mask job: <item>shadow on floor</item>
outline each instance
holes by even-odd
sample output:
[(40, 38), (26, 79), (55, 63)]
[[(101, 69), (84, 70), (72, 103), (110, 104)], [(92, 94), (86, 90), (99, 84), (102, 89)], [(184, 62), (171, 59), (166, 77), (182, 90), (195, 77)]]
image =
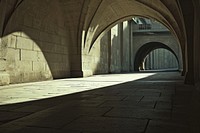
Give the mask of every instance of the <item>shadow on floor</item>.
[(28, 102), (0, 106), (0, 131), (7, 133), (65, 133), (134, 133), (200, 133), (200, 107), (199, 93), (191, 86), (183, 85), (183, 78), (176, 74), (162, 73), (157, 73), (157, 74), (140, 80), (127, 82), (122, 84), (115, 85), (88, 91), (51, 98)]

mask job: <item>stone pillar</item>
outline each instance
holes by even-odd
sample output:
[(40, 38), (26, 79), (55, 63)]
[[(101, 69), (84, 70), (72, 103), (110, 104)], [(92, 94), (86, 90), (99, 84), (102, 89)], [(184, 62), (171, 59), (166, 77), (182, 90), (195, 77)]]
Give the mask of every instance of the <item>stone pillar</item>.
[(188, 57), (188, 71), (186, 72), (185, 81), (186, 84), (191, 84), (191, 85), (195, 84), (194, 77), (194, 58), (193, 51), (194, 53), (193, 48), (193, 44), (187, 48), (188, 50), (188, 54), (189, 52), (187, 59)]
[(130, 48), (131, 50), (130, 43), (130, 36), (131, 38), (130, 33), (130, 22), (128, 21), (124, 21), (123, 24), (123, 33), (122, 37), (123, 35), (122, 39), (123, 38), (122, 42), (123, 48), (123, 55), (122, 62), (123, 60), (122, 68), (122, 72), (129, 72), (130, 70), (130, 57), (131, 59), (130, 54)]
[(185, 23), (186, 27), (187, 37), (186, 49), (187, 57), (186, 56), (187, 60), (187, 70), (185, 78), (185, 83), (188, 84), (194, 85), (195, 83), (195, 62), (196, 64), (194, 54), (195, 54), (194, 51), (195, 53), (194, 46), (194, 12), (193, 5), (191, 3), (187, 3), (190, 1), (183, 1), (181, 2), (182, 6), (182, 8), (186, 11), (182, 14), (184, 14)]
[(131, 50), (130, 55), (130, 61), (131, 59), (130, 67), (130, 71), (133, 72), (134, 72), (134, 58), (135, 60), (134, 51), (134, 46), (133, 42), (134, 44), (133, 37), (133, 24), (131, 20), (130, 22), (130, 39), (131, 39), (130, 43), (131, 47), (130, 45), (130, 52)]
[(194, 1), (194, 26), (195, 26), (194, 31), (194, 53), (195, 69), (194, 67), (195, 73), (195, 85), (198, 85), (199, 88), (200, 85), (200, 57), (199, 59), (200, 53), (199, 55), (200, 47), (200, 30), (199, 32), (200, 26), (200, 13), (199, 15), (200, 7), (200, 1), (196, 0), (197, 1)]
[(129, 72), (131, 72), (131, 65), (132, 67), (131, 63), (133, 59), (132, 58), (132, 54), (131, 56), (132, 50), (131, 51), (132, 47), (131, 45), (132, 43), (132, 31), (131, 26), (131, 22), (129, 19), (128, 23), (129, 33)]
[(123, 35), (123, 23), (120, 23), (119, 26), (119, 32), (120, 46), (120, 54), (121, 68), (121, 73), (123, 70), (123, 62), (124, 64), (123, 59), (123, 52), (124, 54), (123, 49), (123, 38), (124, 40)]
[(111, 73), (111, 30), (109, 30), (108, 33), (108, 73)]

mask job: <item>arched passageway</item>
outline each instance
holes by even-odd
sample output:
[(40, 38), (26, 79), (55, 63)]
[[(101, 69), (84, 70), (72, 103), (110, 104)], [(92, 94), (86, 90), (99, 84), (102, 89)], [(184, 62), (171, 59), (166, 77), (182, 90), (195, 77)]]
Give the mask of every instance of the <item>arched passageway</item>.
[(145, 58), (143, 65), (144, 67), (143, 66), (144, 71), (148, 70), (163, 71), (176, 71), (180, 70), (179, 63), (175, 55), (170, 51), (166, 49), (162, 48), (157, 48), (159, 49), (156, 49), (150, 52)]
[[(95, 74), (90, 72), (92, 61), (97, 65), (100, 58), (103, 62), (99, 64), (99, 69), (109, 70), (112, 65), (112, 71), (123, 72), (132, 68), (130, 58), (125, 58), (131, 55), (132, 48), (129, 44), (130, 40), (122, 42), (125, 34), (130, 33), (128, 28), (123, 32), (124, 27), (128, 27), (128, 23), (122, 21), (129, 20), (134, 16), (141, 16), (154, 19), (165, 25), (173, 34), (180, 45), (183, 64), (183, 73), (186, 83), (193, 84), (196, 88), (200, 88), (200, 29), (200, 0), (0, 0), (0, 85), (47, 80), (47, 79), (71, 77), (81, 77)], [(143, 75), (141, 80), (132, 80), (138, 75), (126, 74), (124, 76), (119, 74), (88, 77), (88, 79), (72, 79), (34, 83), (23, 85), (13, 85), (1, 87), (0, 92), (1, 98), (0, 105), (0, 131), (8, 133), (35, 132), (101, 132), (133, 132), (154, 133), (158, 132), (189, 133), (199, 133), (200, 113), (199, 91), (192, 86), (182, 84), (183, 78), (178, 73), (164, 74), (166, 73), (155, 74), (139, 73), (140, 76)], [(99, 50), (103, 56), (90, 56), (94, 49)], [(163, 48), (172, 51), (176, 54), (175, 50), (169, 48), (164, 46)], [(119, 23), (121, 23), (116, 27), (109, 32), (110, 28)], [(24, 99), (35, 100), (31, 102), (25, 102)], [(112, 56), (112, 48), (116, 50)], [(54, 98), (41, 99), (49, 96)], [(144, 55), (141, 52), (140, 60)], [(99, 42), (102, 45), (94, 45)], [(107, 85), (105, 88), (100, 85)], [(104, 34), (103, 38), (98, 38)], [(82, 92), (73, 92), (77, 90)], [(90, 87), (94, 87), (93, 91)], [(84, 83), (89, 83), (88, 86)], [(98, 68), (94, 67), (98, 71)]]
[[(168, 50), (172, 53), (173, 53), (176, 58), (178, 62), (180, 62), (180, 59), (179, 59), (177, 54), (168, 46), (162, 43), (158, 42), (152, 42), (145, 44), (141, 47), (140, 48), (137, 52), (135, 57), (134, 64), (134, 69), (135, 71), (144, 70), (143, 66), (144, 64), (145, 59), (149, 53), (156, 49), (163, 48)], [(179, 65), (181, 64), (180, 63), (178, 63)], [(180, 66), (178, 67), (180, 68)]]
[[(166, 26), (174, 35), (180, 44), (181, 50), (183, 57), (183, 74), (187, 74), (186, 78), (191, 83), (199, 81), (199, 73), (200, 73), (198, 56), (199, 32), (199, 18), (199, 0), (183, 1), (179, 0), (175, 1), (164, 1), (122, 0), (112, 1), (108, 0), (94, 1), (85, 0), (63, 1), (65, 0), (58, 1), (54, 0), (50, 1), (38, 1), (40, 0), (30, 1), (20, 0), (6, 1), (0, 0), (0, 16), (1, 20), (0, 25), (1, 29), (0, 50), (1, 55), (0, 60), (1, 64), (0, 73), (1, 84), (18, 83), (45, 80), (55, 78), (76, 77), (83, 76), (88, 71), (83, 66), (83, 58), (90, 50), (99, 36), (101, 36), (108, 29), (120, 22), (130, 19), (134, 16), (141, 16), (149, 18), (153, 18)], [(16, 71), (14, 68), (20, 68)], [(87, 60), (85, 64), (89, 63)]]

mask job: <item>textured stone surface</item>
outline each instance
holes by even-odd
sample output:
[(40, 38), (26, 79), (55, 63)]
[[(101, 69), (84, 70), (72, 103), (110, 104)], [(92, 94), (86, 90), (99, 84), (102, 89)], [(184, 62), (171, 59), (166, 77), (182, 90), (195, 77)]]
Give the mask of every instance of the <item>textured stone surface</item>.
[[(111, 65), (112, 72), (128, 72), (133, 66), (132, 58), (134, 59), (129, 43), (136, 40), (134, 39), (129, 40), (123, 37), (130, 35), (129, 28), (129, 24), (126, 20), (130, 20), (134, 16), (146, 16), (149, 18), (153, 18), (159, 21), (163, 24), (168, 27), (180, 44), (181, 50), (177, 54), (183, 54), (183, 74), (187, 74), (186, 79), (189, 84), (199, 80), (199, 61), (198, 57), (199, 45), (199, 6), (200, 8), (199, 0), (185, 1), (149, 1), (124, 0), (112, 1), (93, 1), (85, 0), (63, 1), (65, 0), (57, 1), (58, 0), (44, 1), (37, 0), (31, 1), (24, 1), (14, 0), (12, 1), (2, 1), (0, 5), (0, 42), (0, 58), (6, 59), (6, 66), (0, 68), (10, 67), (15, 68), (19, 67), (14, 64), (20, 61), (40, 61), (49, 66), (47, 68), (44, 72), (42, 67), (35, 69), (28, 73), (23, 71), (24, 67), (20, 67), (20, 71), (16, 71), (12, 69), (5, 70), (10, 74), (10, 79), (11, 83), (27, 82), (45, 80), (55, 78), (59, 78), (92, 75), (98, 73), (107, 73), (111, 71), (109, 69)], [(119, 36), (109, 35), (108, 39), (101, 40), (101, 37), (117, 24), (119, 24), (124, 31), (120, 31)], [(110, 39), (118, 43), (114, 49), (114, 53), (111, 52), (109, 47), (107, 54), (106, 46), (111, 47), (109, 43)], [(42, 52), (43, 56), (40, 60), (37, 58), (42, 56), (35, 55), (35, 52)], [(100, 43), (105, 45), (93, 47), (96, 40), (96, 44)], [(111, 54), (114, 61), (109, 60)], [(9, 50), (8, 48), (17, 49), (15, 50)], [(108, 64), (104, 63), (106, 62), (111, 62)], [(170, 42), (174, 40), (173, 38)]]
[(63, 133), (67, 132), (82, 133), (130, 133), (158, 133), (162, 132), (167, 133), (198, 133), (200, 124), (200, 114), (199, 116), (200, 107), (199, 92), (195, 90), (193, 86), (188, 86), (183, 84), (183, 79), (180, 75), (180, 73), (174, 73), (148, 73), (101, 75), (84, 78), (75, 78), (51, 81), (4, 86), (0, 86), (0, 131), (7, 133), (30, 132), (44, 132)]

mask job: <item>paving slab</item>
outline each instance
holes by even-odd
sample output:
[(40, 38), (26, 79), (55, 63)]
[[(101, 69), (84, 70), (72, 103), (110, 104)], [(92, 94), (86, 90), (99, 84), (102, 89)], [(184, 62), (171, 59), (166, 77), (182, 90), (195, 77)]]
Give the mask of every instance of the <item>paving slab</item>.
[(148, 125), (146, 133), (190, 133), (190, 127), (188, 125), (184, 125), (179, 123), (177, 123), (170, 121), (159, 121), (151, 120)]
[(139, 133), (144, 132), (146, 125), (148, 120), (132, 119), (117, 118), (101, 117), (82, 117), (80, 118), (68, 125), (64, 128), (65, 130), (76, 129), (85, 132), (89, 132), (106, 133), (123, 133), (121, 132), (128, 133)]
[(170, 120), (171, 118), (171, 111), (167, 110), (163, 110), (147, 109), (139, 107), (134, 107), (136, 108), (113, 108), (112, 110), (105, 114), (105, 116), (111, 117), (128, 118), (146, 119), (165, 120)]
[(183, 79), (178, 72), (171, 72), (167, 73), (143, 73), (121, 74), (97, 75), (86, 78), (73, 78), (58, 80), (3, 86), (0, 87), (0, 132), (9, 133), (23, 133), (28, 132), (47, 133), (64, 133), (68, 132), (73, 133), (199, 133), (200, 129), (200, 94), (193, 86), (185, 85), (183, 83)]

